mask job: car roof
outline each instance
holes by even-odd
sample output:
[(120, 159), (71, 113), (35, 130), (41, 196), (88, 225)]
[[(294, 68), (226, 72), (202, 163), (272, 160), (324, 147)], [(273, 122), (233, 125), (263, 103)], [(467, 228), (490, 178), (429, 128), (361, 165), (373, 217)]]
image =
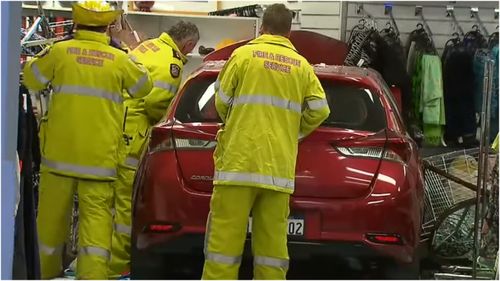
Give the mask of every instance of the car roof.
[[(313, 67), (316, 74), (321, 77), (325, 77), (340, 78), (352, 80), (359, 80), (364, 82), (364, 84), (368, 84), (375, 87), (382, 81), (380, 74), (376, 71), (372, 69), (352, 66), (332, 65), (320, 64), (314, 64)], [(215, 61), (207, 61), (201, 64), (201, 65), (193, 74), (194, 77), (203, 72), (214, 72), (219, 73), (222, 69), (226, 61), (224, 60), (219, 60)]]

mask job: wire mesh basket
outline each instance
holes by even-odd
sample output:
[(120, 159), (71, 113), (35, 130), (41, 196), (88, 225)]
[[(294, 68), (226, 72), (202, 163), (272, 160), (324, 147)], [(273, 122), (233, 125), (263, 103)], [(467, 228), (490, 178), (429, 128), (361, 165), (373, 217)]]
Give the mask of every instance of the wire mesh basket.
[[(422, 239), (428, 239), (441, 215), (454, 206), (459, 203), (475, 197), (475, 187), (477, 182), (478, 166), (479, 148), (472, 148), (428, 157), (424, 158), (425, 168), (425, 206), (424, 221), (422, 227)], [(458, 181), (454, 181), (444, 176), (439, 171), (445, 172), (448, 176), (455, 177)]]

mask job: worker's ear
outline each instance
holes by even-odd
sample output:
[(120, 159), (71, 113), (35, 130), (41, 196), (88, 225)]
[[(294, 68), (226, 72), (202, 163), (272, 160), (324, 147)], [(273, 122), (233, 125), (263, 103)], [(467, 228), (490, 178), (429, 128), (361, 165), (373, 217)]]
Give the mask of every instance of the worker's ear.
[(181, 52), (185, 55), (192, 52), (198, 41), (199, 40), (189, 39), (187, 40), (186, 40), (181, 49)]

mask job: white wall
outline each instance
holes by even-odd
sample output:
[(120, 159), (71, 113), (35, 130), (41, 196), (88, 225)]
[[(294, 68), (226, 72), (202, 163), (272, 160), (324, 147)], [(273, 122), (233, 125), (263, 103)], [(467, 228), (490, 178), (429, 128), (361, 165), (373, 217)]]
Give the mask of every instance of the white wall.
[(220, 6), (221, 9), (225, 9), (256, 4), (260, 4), (267, 5), (275, 3), (284, 3), (289, 9), (300, 10), (299, 21), (301, 22), (293, 25), (293, 29), (310, 30), (316, 32), (338, 39), (341, 37), (341, 23), (342, 1), (325, 1), (318, 0), (314, 1), (304, 0), (297, 1), (277, 0), (273, 1), (221, 1)]

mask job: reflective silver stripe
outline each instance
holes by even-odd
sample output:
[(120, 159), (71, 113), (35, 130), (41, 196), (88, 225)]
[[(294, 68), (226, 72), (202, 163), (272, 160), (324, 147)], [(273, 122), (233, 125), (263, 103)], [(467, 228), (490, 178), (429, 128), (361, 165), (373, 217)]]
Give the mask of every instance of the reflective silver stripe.
[(228, 256), (216, 253), (206, 253), (205, 257), (206, 259), (214, 262), (226, 264), (231, 265), (235, 265), (241, 263), (242, 257), (240, 256)]
[(55, 247), (51, 247), (39, 242), (38, 248), (39, 246), (39, 251), (45, 254), (46, 255), (54, 255), (62, 253), (64, 245), (62, 245)]
[(175, 85), (161, 81), (155, 81), (154, 83), (154, 87), (160, 88), (164, 90), (168, 91), (175, 94), (176, 93), (178, 88)]
[(114, 227), (115, 231), (119, 233), (130, 235), (131, 235), (131, 227), (123, 224), (116, 224), (115, 222)]
[(311, 110), (317, 110), (329, 105), (326, 99), (319, 99), (321, 100), (317, 100), (309, 101), (307, 102), (308, 106)]
[(217, 92), (219, 97), (222, 101), (223, 102), (227, 105), (231, 103), (232, 98), (226, 95), (222, 89), (220, 89), (220, 82), (218, 79), (215, 81), (214, 88), (216, 92)]
[(79, 254), (86, 255), (95, 255), (103, 257), (108, 260), (110, 259), (110, 252), (107, 250), (103, 248), (90, 246), (85, 246), (87, 247), (81, 247), (79, 251)]
[(49, 81), (41, 72), (37, 65), (33, 62), (31, 65), (31, 69), (32, 69), (34, 75), (40, 83), (45, 84), (47, 84)]
[(139, 62), (138, 61), (137, 57), (135, 55), (129, 54), (129, 59), (135, 63)]
[(87, 96), (97, 97), (105, 99), (112, 101), (116, 103), (122, 103), (123, 99), (121, 93), (116, 93), (110, 92), (100, 89), (92, 88), (81, 86), (63, 85), (53, 87), (56, 94), (74, 94), (78, 95)]
[(137, 167), (139, 163), (139, 159), (132, 157), (127, 157), (125, 160), (125, 164), (130, 166)]
[(83, 166), (66, 163), (58, 162), (46, 159), (47, 158), (42, 157), (42, 164), (50, 168), (59, 170), (63, 171), (72, 172), (80, 174), (99, 176), (105, 177), (109, 177), (116, 176), (116, 169), (99, 167)]
[(144, 85), (147, 82), (148, 78), (148, 74), (146, 73), (138, 80), (136, 84), (128, 89), (128, 93), (132, 96), (134, 96)]
[(207, 254), (208, 250), (207, 252), (208, 246), (209, 236), (211, 232), (211, 213), (209, 212), (207, 219), (207, 223), (205, 236), (204, 243), (204, 254)]
[(293, 190), (294, 188), (294, 180), (264, 175), (252, 173), (232, 172), (216, 171), (214, 175), (214, 180), (230, 181), (245, 182), (249, 182), (253, 183), (260, 184), (272, 185)]
[(275, 267), (287, 269), (289, 266), (289, 261), (285, 259), (281, 259), (269, 257), (259, 256), (255, 256), (254, 259), (254, 265), (259, 265)]
[(300, 114), (302, 111), (301, 105), (298, 103), (273, 96), (261, 95), (243, 95), (235, 98), (234, 105), (243, 104), (262, 104), (269, 105), (289, 110), (296, 112)]

